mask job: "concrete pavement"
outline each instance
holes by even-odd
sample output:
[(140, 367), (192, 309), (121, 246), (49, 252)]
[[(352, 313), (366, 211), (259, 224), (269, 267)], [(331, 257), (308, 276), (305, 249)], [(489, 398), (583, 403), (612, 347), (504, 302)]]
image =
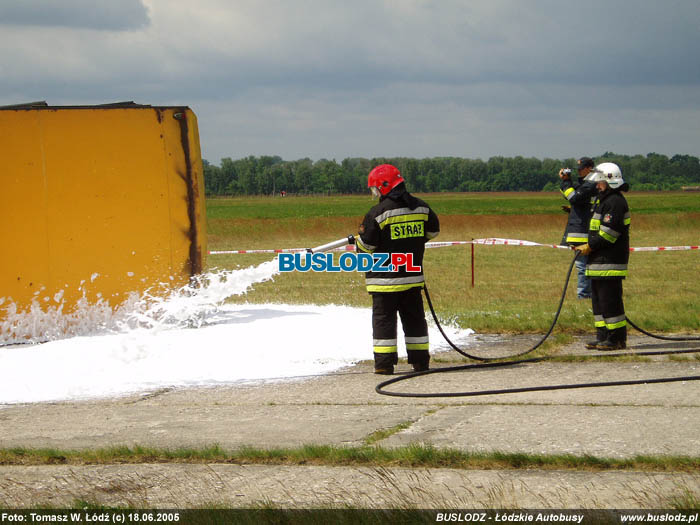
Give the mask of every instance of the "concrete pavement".
[[(629, 458), (639, 455), (666, 455), (700, 457), (700, 385), (699, 381), (524, 393), (463, 398), (408, 398), (377, 395), (374, 386), (384, 378), (373, 374), (370, 362), (331, 375), (188, 390), (166, 390), (125, 398), (59, 403), (15, 405), (0, 408), (0, 447), (88, 449), (120, 445), (170, 448), (218, 446), (228, 451), (247, 445), (265, 449), (315, 445), (361, 446), (379, 430), (388, 434), (375, 444), (389, 448), (417, 444), (475, 452), (501, 452)], [(161, 507), (184, 507), (217, 502), (240, 507), (267, 501), (280, 506), (325, 506), (341, 504), (377, 506), (400, 505), (436, 508), (517, 507), (657, 508), (680, 494), (689, 493), (700, 499), (700, 472), (615, 472), (425, 469), (243, 465), (170, 465), (32, 466), (0, 466), (0, 506), (26, 506), (39, 503), (70, 504), (71, 500), (92, 498), (105, 504), (137, 504)], [(700, 361), (691, 354), (680, 358), (654, 357), (643, 361), (547, 362), (503, 368), (421, 376), (388, 387), (389, 391), (446, 392), (557, 384), (700, 375)], [(647, 350), (659, 342), (640, 337), (630, 340), (632, 349)], [(562, 350), (563, 354), (581, 352), (580, 342)], [(674, 347), (693, 347), (689, 344), (670, 343)], [(408, 371), (408, 364), (399, 365), (398, 371)]]

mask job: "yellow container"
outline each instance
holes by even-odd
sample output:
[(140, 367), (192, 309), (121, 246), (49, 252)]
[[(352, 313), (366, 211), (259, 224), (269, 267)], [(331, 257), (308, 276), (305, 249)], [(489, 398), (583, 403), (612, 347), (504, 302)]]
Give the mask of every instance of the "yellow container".
[(26, 310), (33, 302), (45, 309), (63, 304), (63, 311), (68, 312), (83, 295), (91, 302), (101, 297), (115, 307), (131, 292), (140, 292), (159, 283), (182, 285), (203, 269), (206, 250), (205, 210), (203, 174), (196, 115), (188, 108), (144, 106), (128, 103), (105, 106), (0, 108), (0, 210), (4, 234), (0, 262), (0, 320), (8, 304), (15, 303), (19, 310)]

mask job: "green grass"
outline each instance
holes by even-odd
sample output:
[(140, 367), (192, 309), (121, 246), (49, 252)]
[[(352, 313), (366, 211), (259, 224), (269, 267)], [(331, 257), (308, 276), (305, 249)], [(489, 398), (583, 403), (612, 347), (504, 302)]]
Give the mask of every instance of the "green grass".
[[(567, 270), (573, 257), (572, 252), (548, 247), (475, 246), (475, 287), (471, 286), (471, 247), (467, 245), (432, 249), (427, 251), (424, 263), (427, 283), (437, 312), (442, 321), (481, 332), (543, 333), (551, 323), (563, 289)], [(699, 331), (700, 323), (697, 308), (700, 286), (696, 271), (700, 265), (700, 251), (633, 252), (630, 257), (630, 277), (624, 281), (626, 312), (635, 323), (653, 332)], [(311, 247), (355, 233), (362, 215), (373, 202), (365, 197), (327, 197), (335, 211), (362, 204), (356, 217), (322, 217), (278, 219), (221, 219), (210, 221), (209, 249), (213, 250)], [(229, 298), (232, 303), (339, 304), (366, 308), (370, 306), (370, 298), (364, 288), (364, 275), (356, 273), (295, 273), (277, 275), (273, 281), (257, 284), (246, 295)], [(473, 238), (496, 237), (531, 240), (545, 244), (558, 244), (567, 218), (564, 213), (545, 215), (506, 215), (441, 215), (441, 233), (437, 240), (469, 240)], [(700, 201), (695, 194), (639, 194), (637, 203), (630, 197), (632, 212), (632, 246), (700, 245), (700, 213), (692, 212), (639, 215), (636, 206), (649, 209), (658, 202), (672, 209), (682, 205), (694, 210)], [(475, 195), (436, 194), (425, 196), (430, 203), (473, 202), (476, 209), (496, 209), (506, 201), (519, 203), (518, 210), (528, 210), (543, 197), (539, 194), (518, 194), (511, 196), (484, 194)], [(572, 278), (556, 332), (579, 334), (591, 331), (592, 315), (589, 301), (578, 301), (575, 297), (575, 282)], [(234, 212), (239, 206), (245, 209), (259, 201), (301, 214), (321, 214), (326, 198), (276, 198), (228, 199), (226, 205)], [(211, 255), (208, 261), (210, 268), (235, 269), (254, 265), (272, 259), (273, 255)]]
[(0, 449), (0, 465), (46, 465), (59, 464), (82, 465), (93, 464), (192, 463), (216, 463), (292, 465), (363, 466), (381, 466), (423, 468), (491, 469), (554, 469), (594, 471), (623, 470), (666, 472), (700, 472), (700, 458), (681, 456), (653, 456), (641, 455), (626, 459), (597, 457), (588, 455), (559, 454), (555, 455), (494, 452), (469, 452), (452, 449), (444, 449), (426, 445), (413, 445), (389, 449), (371, 445), (359, 447), (343, 447), (327, 445), (306, 445), (296, 448), (262, 449), (251, 447), (242, 447), (233, 451), (226, 451), (217, 446), (198, 449), (161, 449), (142, 447), (119, 447), (91, 450), (67, 450), (22, 448)]
[(411, 421), (405, 421), (393, 426), (392, 428), (378, 430), (374, 432), (368, 436), (363, 440), (366, 445), (372, 445), (391, 436), (404, 430), (410, 427), (414, 423)]
[[(372, 433), (364, 439), (364, 445), (373, 445), (391, 436), (411, 427), (415, 421), (409, 421), (400, 422), (400, 423), (389, 428), (378, 430)], [(438, 409), (430, 409), (423, 414), (423, 417), (435, 413)]]
[(683, 489), (677, 494), (669, 498), (669, 507), (676, 510), (696, 511), (700, 511), (700, 497), (687, 489)]
[[(212, 219), (305, 219), (321, 217), (362, 217), (374, 202), (368, 195), (281, 197), (258, 196), (252, 197), (213, 198), (207, 199), (207, 218)], [(558, 192), (545, 193), (537, 192), (516, 193), (450, 193), (416, 194), (425, 199), (438, 214), (455, 215), (531, 215), (558, 212), (561, 205), (566, 203)], [(686, 192), (630, 192), (625, 194), (635, 214), (700, 213), (700, 199), (697, 194)]]

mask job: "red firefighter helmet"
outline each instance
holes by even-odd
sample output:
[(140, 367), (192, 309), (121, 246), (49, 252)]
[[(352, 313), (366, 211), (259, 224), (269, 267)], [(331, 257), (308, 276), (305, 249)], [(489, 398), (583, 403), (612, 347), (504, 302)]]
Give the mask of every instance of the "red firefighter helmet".
[(395, 187), (404, 181), (404, 180), (399, 171), (395, 166), (388, 164), (383, 164), (378, 166), (377, 166), (370, 171), (368, 178), (368, 187), (374, 191), (374, 188), (383, 196), (387, 194)]

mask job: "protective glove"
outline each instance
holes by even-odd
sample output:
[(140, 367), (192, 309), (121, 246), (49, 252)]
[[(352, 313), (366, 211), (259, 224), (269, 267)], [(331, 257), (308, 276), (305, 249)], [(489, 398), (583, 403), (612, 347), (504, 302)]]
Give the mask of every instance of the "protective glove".
[(573, 248), (577, 251), (581, 253), (580, 254), (585, 256), (591, 254), (591, 249), (590, 247), (587, 243), (582, 245), (576, 246)]
[(562, 205), (561, 208), (565, 213), (570, 213), (571, 209), (571, 207), (570, 206)]

